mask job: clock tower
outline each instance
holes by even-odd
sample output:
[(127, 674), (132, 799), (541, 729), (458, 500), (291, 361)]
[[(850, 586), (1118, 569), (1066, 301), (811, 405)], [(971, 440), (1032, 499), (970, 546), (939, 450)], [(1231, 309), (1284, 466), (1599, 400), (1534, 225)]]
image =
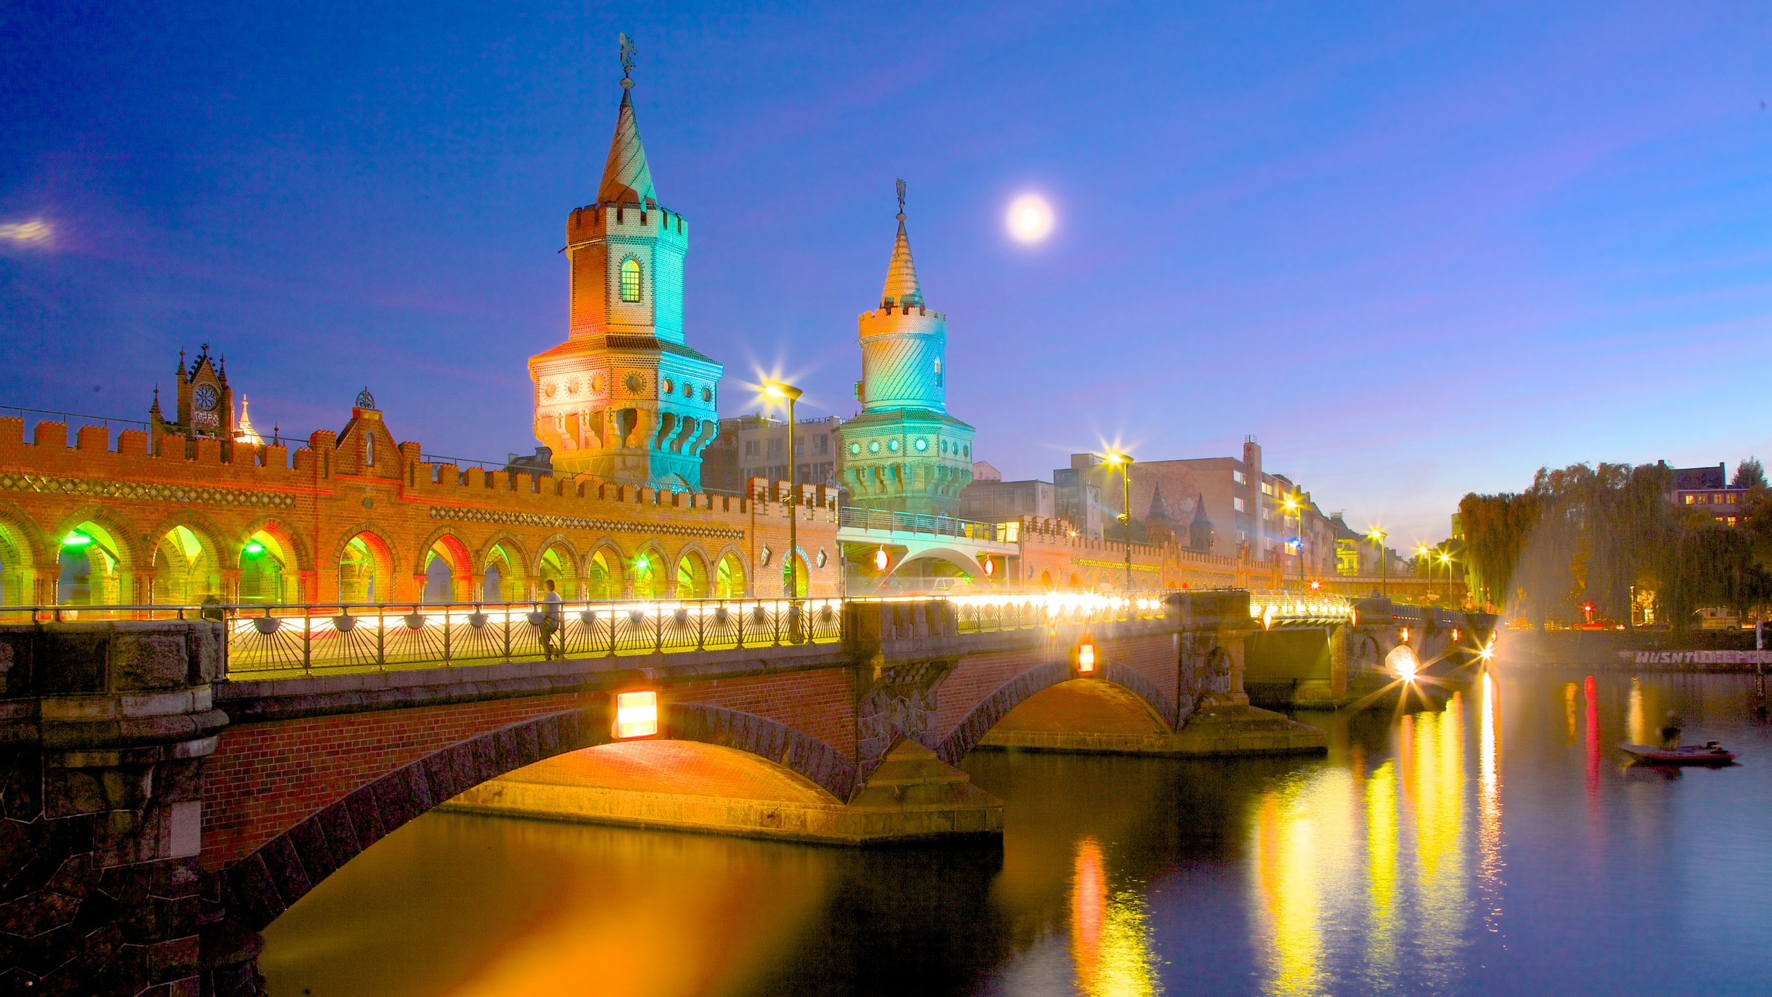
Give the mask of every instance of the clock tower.
[(207, 344), (203, 344), (199, 357), (187, 366), (185, 353), (181, 351), (175, 379), (177, 393), (174, 419), (166, 420), (162, 413), (157, 388), (150, 414), (155, 453), (161, 452), (161, 440), (171, 436), (182, 436), (187, 442), (200, 438), (211, 438), (232, 442), (236, 435), (232, 394), (225, 374), (225, 359), (210, 356)]

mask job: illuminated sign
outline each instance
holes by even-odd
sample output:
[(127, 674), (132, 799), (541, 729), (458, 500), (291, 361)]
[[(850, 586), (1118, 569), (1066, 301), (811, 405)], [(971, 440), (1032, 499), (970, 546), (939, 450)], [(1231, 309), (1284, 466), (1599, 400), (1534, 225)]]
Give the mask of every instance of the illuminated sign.
[(1077, 669), (1080, 674), (1090, 674), (1094, 672), (1096, 667), (1096, 647), (1092, 641), (1086, 640), (1078, 645), (1077, 652)]
[(617, 693), (614, 735), (617, 739), (629, 739), (654, 736), (658, 733), (658, 714), (657, 693), (652, 691)]
[(1343, 538), (1336, 541), (1336, 570), (1339, 575), (1348, 576), (1359, 575), (1359, 557), (1358, 540), (1351, 538)]

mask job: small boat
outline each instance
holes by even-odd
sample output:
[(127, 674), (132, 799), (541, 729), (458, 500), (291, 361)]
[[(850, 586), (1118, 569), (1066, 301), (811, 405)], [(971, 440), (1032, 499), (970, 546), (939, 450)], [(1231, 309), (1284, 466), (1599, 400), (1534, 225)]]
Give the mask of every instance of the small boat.
[(1683, 745), (1673, 748), (1664, 748), (1646, 745), (1623, 743), (1619, 745), (1620, 749), (1642, 761), (1659, 764), (1726, 764), (1735, 761), (1737, 754), (1724, 749), (1718, 741), (1709, 741), (1702, 745)]

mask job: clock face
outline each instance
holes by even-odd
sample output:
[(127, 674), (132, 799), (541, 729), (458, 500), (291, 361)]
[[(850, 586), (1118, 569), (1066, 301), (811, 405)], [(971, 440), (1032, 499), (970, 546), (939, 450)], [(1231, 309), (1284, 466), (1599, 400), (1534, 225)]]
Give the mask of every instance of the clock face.
[(208, 412), (215, 410), (218, 400), (217, 393), (213, 387), (207, 384), (198, 387), (193, 396), (194, 405), (199, 411)]

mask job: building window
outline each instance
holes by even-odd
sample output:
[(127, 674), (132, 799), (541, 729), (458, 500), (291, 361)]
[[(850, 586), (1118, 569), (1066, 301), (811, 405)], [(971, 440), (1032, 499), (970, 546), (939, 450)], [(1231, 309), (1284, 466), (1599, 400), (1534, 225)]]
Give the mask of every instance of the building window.
[(1691, 494), (1684, 495), (1685, 504), (1689, 505), (1694, 504), (1695, 500), (1695, 496)]
[(773, 438), (768, 441), (768, 456), (773, 459), (777, 459), (783, 456), (785, 445), (782, 438)]
[(814, 454), (821, 456), (829, 454), (830, 450), (830, 437), (826, 435), (815, 436)]
[(373, 435), (365, 435), (365, 465), (373, 465), (375, 461), (375, 439)]
[(1236, 484), (1243, 485), (1247, 483), (1246, 478), (1243, 472), (1239, 470), (1233, 470), (1233, 480)]
[(938, 357), (934, 359), (933, 366), (933, 370), (935, 381), (935, 385), (939, 387), (943, 386), (943, 368), (942, 359)]
[(1726, 522), (1729, 527), (1733, 527), (1737, 525), (1737, 517), (1733, 516), (1728, 516)]
[(641, 268), (639, 262), (631, 256), (621, 262), (620, 273), (620, 292), (621, 300), (625, 302), (637, 302), (641, 300)]
[(744, 444), (744, 455), (749, 458), (753, 458), (758, 456), (758, 444), (756, 440), (747, 440)]
[(1239, 497), (1235, 497), (1233, 500), (1233, 507), (1236, 512), (1241, 512), (1245, 511), (1245, 502), (1243, 498)]

